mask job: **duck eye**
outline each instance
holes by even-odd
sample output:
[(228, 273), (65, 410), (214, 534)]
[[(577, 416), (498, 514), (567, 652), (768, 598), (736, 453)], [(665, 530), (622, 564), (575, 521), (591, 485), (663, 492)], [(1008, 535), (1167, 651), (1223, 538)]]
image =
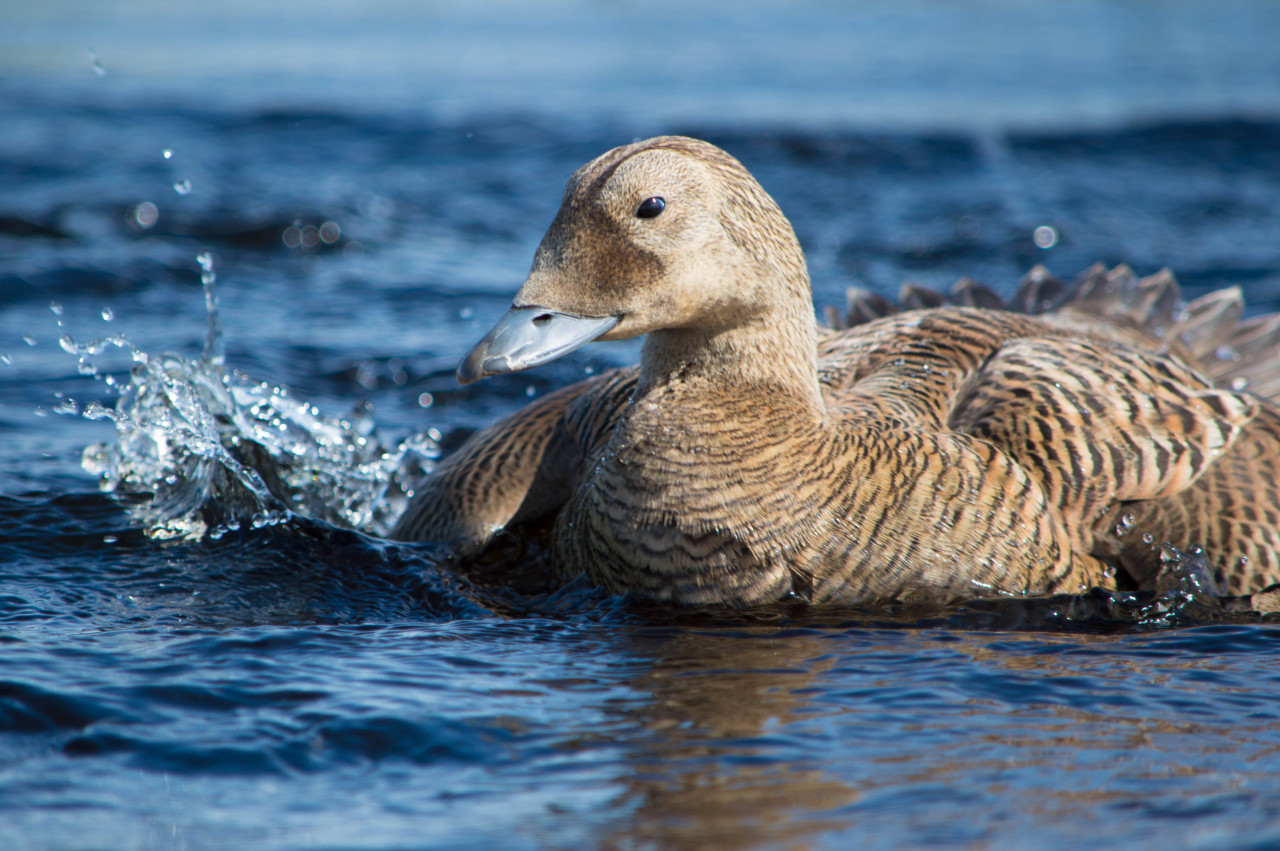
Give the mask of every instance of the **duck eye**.
[(665, 208), (665, 202), (663, 198), (657, 196), (648, 198), (641, 202), (636, 211), (636, 217), (647, 219), (657, 217)]

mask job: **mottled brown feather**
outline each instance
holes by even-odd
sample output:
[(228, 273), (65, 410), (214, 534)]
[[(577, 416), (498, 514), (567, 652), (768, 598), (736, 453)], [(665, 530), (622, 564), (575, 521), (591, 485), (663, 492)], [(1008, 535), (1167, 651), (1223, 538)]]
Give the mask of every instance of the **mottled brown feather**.
[[(790, 597), (813, 601), (934, 600), (986, 594), (1073, 592), (1090, 586), (1115, 587), (1116, 567), (1132, 585), (1151, 585), (1158, 561), (1151, 544), (1202, 545), (1237, 594), (1280, 581), (1280, 416), (1270, 398), (1280, 392), (1280, 322), (1274, 316), (1240, 323), (1240, 292), (1228, 289), (1183, 306), (1171, 273), (1139, 278), (1126, 268), (1091, 268), (1070, 288), (1038, 266), (1023, 281), (1008, 311), (990, 288), (964, 278), (947, 298), (914, 285), (903, 288), (904, 313), (879, 297), (852, 289), (842, 329), (817, 329), (803, 255), (783, 214), (742, 166), (722, 151), (698, 140), (663, 137), (610, 151), (577, 171), (515, 303), (622, 319), (605, 340), (648, 333), (640, 366), (573, 384), (477, 434), (438, 467), (393, 533), (396, 538), (446, 540), (465, 552), (482, 548), (500, 528), (555, 514), (553, 550), (558, 569), (614, 591), (635, 591), (685, 604), (745, 606)], [(641, 225), (629, 213), (646, 193), (668, 197), (664, 216)]]

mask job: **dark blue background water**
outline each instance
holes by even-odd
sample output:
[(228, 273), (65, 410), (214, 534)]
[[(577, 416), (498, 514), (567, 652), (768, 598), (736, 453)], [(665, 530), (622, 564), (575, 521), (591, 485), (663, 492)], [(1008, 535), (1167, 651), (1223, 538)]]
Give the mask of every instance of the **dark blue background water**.
[[(220, 3), (204, 9), (68, 2), (11, 4), (0, 37), (0, 583), (0, 846), (7, 848), (446, 848), (1071, 847), (1262, 848), (1280, 844), (1280, 632), (1269, 620), (1202, 612), (1146, 623), (1118, 616), (1101, 600), (906, 612), (772, 610), (752, 615), (668, 614), (573, 587), (547, 598), (480, 592), (449, 572), (430, 549), (401, 548), (304, 520), (191, 544), (151, 541), (79, 464), (84, 446), (116, 439), (110, 424), (57, 413), (68, 401), (115, 403), (105, 382), (84, 376), (56, 340), (125, 332), (141, 350), (198, 356), (207, 332), (196, 254), (214, 255), (229, 365), (341, 417), (367, 402), (382, 435), (438, 429), (445, 445), (546, 390), (635, 355), (634, 346), (598, 346), (536, 371), (460, 390), (451, 377), (458, 356), (505, 309), (573, 168), (611, 146), (663, 131), (702, 135), (740, 157), (789, 213), (810, 258), (818, 304), (839, 303), (851, 283), (892, 295), (904, 278), (942, 287), (967, 274), (1006, 292), (1035, 261), (1070, 276), (1095, 260), (1174, 269), (1190, 295), (1239, 282), (1253, 310), (1280, 310), (1280, 8), (1256, 3), (800, 3), (783, 10), (739, 4), (468, 4)], [(333, 244), (288, 247), (285, 232), (331, 221), (342, 231)], [(1054, 248), (1037, 249), (1031, 232), (1045, 224), (1060, 234)], [(141, 228), (138, 206), (150, 202), (159, 218)], [(101, 366), (124, 376), (123, 354)]]

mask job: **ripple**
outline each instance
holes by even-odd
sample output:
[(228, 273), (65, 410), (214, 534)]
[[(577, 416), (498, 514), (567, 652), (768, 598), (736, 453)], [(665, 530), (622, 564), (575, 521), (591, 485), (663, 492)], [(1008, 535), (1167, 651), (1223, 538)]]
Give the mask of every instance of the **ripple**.
[(81, 730), (96, 722), (114, 717), (116, 713), (96, 702), (80, 696), (59, 691), (51, 691), (29, 683), (10, 681), (0, 681), (0, 730), (27, 733), (47, 732), (55, 730)]

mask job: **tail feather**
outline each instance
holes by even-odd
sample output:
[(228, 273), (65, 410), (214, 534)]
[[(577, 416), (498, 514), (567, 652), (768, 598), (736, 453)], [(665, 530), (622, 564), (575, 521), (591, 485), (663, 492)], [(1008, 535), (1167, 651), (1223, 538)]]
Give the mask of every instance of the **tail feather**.
[(825, 312), (829, 323), (837, 329), (855, 326), (904, 310), (951, 305), (1016, 311), (1031, 314), (1070, 312), (1134, 330), (1189, 356), (1216, 385), (1280, 402), (1280, 313), (1241, 320), (1245, 303), (1239, 286), (1223, 288), (1184, 304), (1178, 280), (1168, 268), (1141, 279), (1126, 264), (1109, 269), (1099, 262), (1085, 270), (1072, 285), (1065, 284), (1040, 264), (1026, 274), (1008, 303), (990, 288), (968, 277), (958, 280), (947, 295), (911, 282), (903, 285), (897, 304), (857, 286), (847, 289), (847, 308), (843, 317), (832, 307)]
[(851, 327), (898, 312), (899, 308), (887, 299), (869, 291), (858, 287), (851, 287), (846, 290), (847, 312), (844, 327)]
[(1231, 338), (1231, 344), (1242, 357), (1248, 358), (1264, 351), (1273, 351), (1280, 342), (1280, 314), (1270, 314), (1246, 320), (1240, 324)]
[(1010, 309), (1027, 314), (1038, 314), (1048, 312), (1060, 303), (1066, 291), (1066, 285), (1059, 279), (1052, 275), (1045, 266), (1037, 264), (1022, 278), (1010, 304)]
[(1231, 287), (1209, 293), (1187, 304), (1183, 311), (1183, 316), (1170, 332), (1194, 355), (1207, 365), (1210, 358), (1215, 357), (1238, 330), (1237, 326), (1243, 311), (1243, 296), (1239, 287)]
[(1239, 390), (1245, 390), (1267, 399), (1280, 400), (1280, 313), (1251, 318), (1238, 324), (1211, 355), (1212, 361), (1206, 366), (1217, 384)]
[(949, 303), (947, 297), (937, 291), (907, 281), (902, 285), (899, 296), (899, 303), (904, 310), (940, 307)]
[(952, 303), (963, 306), (980, 308), (1005, 309), (1005, 302), (997, 293), (988, 287), (968, 277), (962, 277), (953, 285), (950, 295)]
[(1175, 326), (1181, 302), (1181, 288), (1171, 270), (1163, 269), (1153, 275), (1138, 280), (1137, 285), (1140, 296), (1142, 316), (1140, 323), (1143, 328), (1158, 338), (1165, 336)]

